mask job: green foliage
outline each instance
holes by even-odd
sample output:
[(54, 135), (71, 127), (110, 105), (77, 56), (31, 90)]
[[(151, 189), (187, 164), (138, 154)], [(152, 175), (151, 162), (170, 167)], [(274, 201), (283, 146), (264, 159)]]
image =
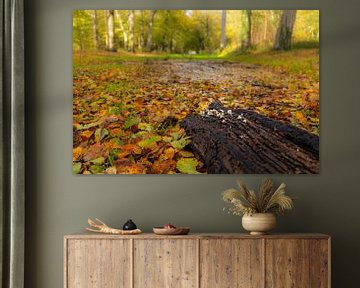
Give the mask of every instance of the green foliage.
[(293, 39), (295, 43), (298, 42), (319, 43), (319, 10), (299, 10), (297, 13), (297, 19), (295, 23)]
[(100, 174), (104, 172), (104, 167), (100, 165), (91, 165), (89, 169), (92, 174)]
[(135, 125), (138, 125), (136, 124), (140, 123), (141, 120), (139, 118), (135, 117), (132, 117), (128, 118), (125, 122), (123, 127), (124, 129), (128, 129)]
[(291, 51), (265, 51), (258, 53), (254, 53), (244, 54), (240, 53), (227, 55), (227, 59), (236, 60), (242, 62), (260, 65), (267, 66), (275, 68), (280, 68), (288, 72), (296, 74), (302, 74), (306, 75), (310, 77), (315, 81), (319, 80), (319, 49), (303, 49), (299, 50), (296, 49)]
[(73, 164), (73, 174), (79, 174), (81, 170), (81, 162), (77, 162)]
[[(219, 53), (221, 32), (221, 10), (155, 10), (155, 14), (152, 10), (134, 10), (135, 19), (133, 36), (135, 52), (146, 52), (179, 54), (208, 53), (215, 54)], [(278, 10), (251, 10), (251, 47), (247, 47), (249, 25), (247, 14), (249, 10), (227, 10), (226, 35), (227, 43), (226, 52), (253, 49), (261, 49), (265, 47), (272, 47), (282, 11)], [(98, 45), (98, 49), (105, 50), (107, 33), (106, 10), (98, 10), (95, 23), (94, 10), (76, 10), (73, 14), (73, 48), (80, 51), (95, 50), (95, 41), (94, 26), (96, 22)], [(319, 10), (298, 10), (293, 35), (293, 42), (319, 42)], [(132, 34), (129, 20), (130, 10), (116, 10), (114, 20), (115, 34), (114, 41), (116, 50), (128, 50), (129, 42)], [(149, 38), (152, 46), (148, 47)]]
[(102, 128), (98, 128), (95, 132), (95, 138), (96, 142), (101, 142), (109, 133), (107, 129)]
[(105, 160), (105, 159), (104, 157), (101, 157), (94, 159), (90, 161), (92, 163), (96, 165), (100, 165), (104, 164)]
[(273, 190), (273, 181), (268, 179), (264, 179), (261, 184), (258, 193), (248, 189), (244, 183), (238, 181), (238, 189), (229, 189), (223, 192), (222, 197), (224, 201), (231, 204), (229, 212), (235, 215), (249, 215), (257, 213), (266, 213), (283, 214), (286, 210), (290, 210), (294, 207), (293, 199), (285, 194), (285, 189), (286, 185), (283, 183), (275, 190)]
[(93, 39), (92, 32), (92, 19), (90, 13), (90, 11), (86, 10), (75, 10), (73, 13), (73, 49), (76, 50), (90, 50), (93, 48), (92, 44)]
[(151, 146), (153, 144), (161, 140), (161, 136), (155, 135), (154, 135), (150, 137), (140, 141), (139, 143), (138, 141), (138, 146), (139, 146), (143, 148), (147, 148)]
[(187, 174), (199, 174), (201, 173), (197, 172), (196, 167), (199, 163), (195, 158), (183, 158), (179, 160), (178, 160), (176, 164), (176, 168), (182, 173)]
[(181, 150), (182, 149), (191, 142), (190, 138), (188, 137), (182, 137), (182, 138), (175, 140), (170, 143), (173, 148)]

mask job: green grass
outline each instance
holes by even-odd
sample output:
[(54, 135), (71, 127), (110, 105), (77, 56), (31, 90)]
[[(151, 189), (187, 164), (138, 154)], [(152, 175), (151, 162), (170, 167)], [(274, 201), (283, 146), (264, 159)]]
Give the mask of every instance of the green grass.
[(318, 81), (319, 77), (319, 49), (295, 49), (290, 51), (269, 51), (257, 53), (232, 55), (227, 59), (253, 64), (262, 65), (275, 68), (280, 68), (290, 73), (300, 74), (304, 74), (312, 78), (313, 80)]
[(141, 61), (162, 60), (166, 61), (167, 60), (211, 60), (224, 59), (224, 56), (220, 56), (217, 54), (211, 54), (205, 53), (193, 55), (185, 54), (178, 54), (156, 53), (135, 53), (135, 54), (123, 51), (113, 52), (95, 52), (88, 51), (84, 52), (74, 52), (74, 65), (90, 65), (95, 63), (110, 64), (120, 64), (125, 61)]
[(271, 50), (253, 51), (245, 53), (230, 53), (226, 55), (218, 54), (202, 54), (190, 55), (186, 54), (146, 53), (137, 53), (135, 54), (124, 51), (120, 51), (115, 53), (107, 52), (78, 52), (74, 53), (74, 70), (77, 67), (104, 65), (113, 66), (121, 65), (124, 61), (154, 61), (159, 60), (163, 61), (172, 60), (181, 60), (198, 61), (209, 60), (213, 61), (220, 60), (232, 61), (260, 65), (283, 70), (289, 73), (302, 74), (312, 78), (315, 82), (319, 80), (319, 48), (313, 48), (315, 43), (296, 43), (292, 51), (275, 51)]

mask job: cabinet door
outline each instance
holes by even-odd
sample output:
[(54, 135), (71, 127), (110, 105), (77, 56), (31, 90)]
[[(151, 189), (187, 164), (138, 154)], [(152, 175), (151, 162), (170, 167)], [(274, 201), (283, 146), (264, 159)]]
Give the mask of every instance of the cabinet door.
[(309, 240), (305, 239), (267, 239), (266, 242), (266, 287), (271, 288), (271, 287), (278, 288), (286, 288), (290, 287), (295, 288), (300, 288), (309, 287), (309, 273), (310, 269), (309, 264)]
[(65, 287), (70, 288), (127, 288), (131, 287), (131, 251), (130, 240), (109, 240), (101, 239), (97, 240), (93, 239), (68, 239), (66, 252), (67, 254), (67, 267), (65, 281)]
[(263, 287), (264, 283), (263, 242), (259, 239), (205, 239), (200, 241), (200, 287), (206, 288), (210, 287), (215, 288), (258, 288)]
[(330, 274), (331, 269), (330, 256), (330, 240), (326, 239), (312, 239), (310, 242), (310, 288), (326, 288), (330, 287), (330, 281), (331, 283)]
[(198, 241), (193, 239), (136, 239), (134, 242), (134, 288), (141, 288), (188, 288), (197, 287), (197, 277), (198, 273), (197, 266), (197, 245)]

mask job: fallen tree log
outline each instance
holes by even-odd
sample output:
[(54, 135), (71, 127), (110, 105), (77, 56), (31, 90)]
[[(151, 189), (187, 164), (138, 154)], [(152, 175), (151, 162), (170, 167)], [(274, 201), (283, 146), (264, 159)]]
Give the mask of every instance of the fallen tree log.
[(206, 166), (209, 174), (241, 174), (245, 173), (258, 174), (310, 174), (319, 173), (319, 137), (295, 126), (284, 124), (249, 110), (241, 109), (227, 109), (218, 102), (214, 102), (202, 115), (190, 115), (183, 120), (181, 125), (192, 140), (189, 148), (200, 157)]

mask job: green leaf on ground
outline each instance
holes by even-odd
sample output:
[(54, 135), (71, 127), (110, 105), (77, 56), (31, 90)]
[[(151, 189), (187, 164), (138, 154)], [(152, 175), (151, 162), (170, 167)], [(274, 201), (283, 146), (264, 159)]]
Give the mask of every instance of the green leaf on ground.
[(176, 168), (182, 173), (187, 174), (201, 174), (196, 170), (196, 166), (200, 163), (194, 158), (183, 158), (179, 160), (178, 160), (176, 164)]
[(128, 118), (125, 122), (123, 127), (125, 130), (131, 128), (131, 127), (140, 123), (140, 119), (135, 117), (136, 118)]
[(105, 159), (104, 157), (101, 157), (94, 159), (90, 161), (92, 163), (96, 165), (100, 165), (104, 164), (105, 160)]
[(76, 162), (78, 163), (74, 163), (73, 166), (73, 174), (79, 174), (81, 170), (81, 162)]
[(143, 148), (147, 148), (151, 146), (153, 144), (161, 140), (161, 136), (153, 135), (155, 136), (152, 136), (137, 143), (138, 145), (139, 146)]
[(191, 142), (190, 138), (188, 137), (184, 137), (178, 140), (174, 141), (173, 141), (169, 144), (171, 144), (173, 148), (181, 150), (182, 149)]
[(91, 173), (95, 174), (102, 173), (103, 173), (104, 169), (103, 166), (96, 165), (92, 165), (91, 167), (90, 165), (90, 169)]

